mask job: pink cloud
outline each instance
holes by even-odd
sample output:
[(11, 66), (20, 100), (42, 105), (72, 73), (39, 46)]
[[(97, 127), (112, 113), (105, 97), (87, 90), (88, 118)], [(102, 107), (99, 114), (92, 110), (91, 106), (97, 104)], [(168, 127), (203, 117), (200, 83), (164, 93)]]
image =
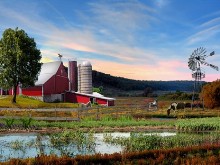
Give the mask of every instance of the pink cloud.
[[(152, 66), (153, 65), (139, 65), (121, 64), (113, 62), (109, 62), (97, 60), (91, 60), (93, 67), (93, 69), (99, 71), (116, 76), (126, 77), (127, 78), (141, 80), (191, 80), (191, 75), (190, 71), (187, 73), (180, 73), (177, 69), (180, 65), (184, 65), (183, 63), (176, 61), (172, 61), (169, 65), (168, 63), (164, 61)], [(176, 65), (170, 65), (172, 64), (178, 64)]]

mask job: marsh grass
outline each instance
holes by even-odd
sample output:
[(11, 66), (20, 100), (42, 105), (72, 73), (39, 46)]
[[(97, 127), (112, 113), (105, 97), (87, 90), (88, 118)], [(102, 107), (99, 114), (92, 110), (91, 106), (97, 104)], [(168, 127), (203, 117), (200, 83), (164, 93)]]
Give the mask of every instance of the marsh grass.
[(209, 118), (199, 118), (187, 119), (177, 120), (177, 121), (175, 125), (177, 130), (189, 132), (194, 131), (198, 132), (203, 131), (219, 131), (220, 129), (220, 117), (213, 117)]
[(67, 149), (70, 146), (76, 146), (79, 151), (83, 151), (87, 152), (87, 150), (90, 151), (90, 152), (95, 150), (95, 142), (94, 133), (91, 129), (88, 133), (85, 133), (79, 130), (77, 131), (70, 131), (64, 130), (63, 132), (50, 135), (50, 142), (53, 147), (57, 149), (61, 152), (61, 155), (65, 155), (72, 156), (75, 154)]
[(3, 119), (5, 123), (7, 128), (11, 129), (15, 121), (16, 120), (12, 117), (8, 117)]
[(141, 151), (145, 150), (160, 149), (167, 149), (177, 147), (184, 147), (197, 145), (214, 144), (219, 143), (220, 138), (217, 133), (213, 132), (214, 133), (204, 134), (183, 134), (183, 133), (172, 136), (162, 137), (158, 135), (147, 135), (144, 133), (131, 133), (130, 137), (119, 137), (113, 138), (113, 135), (112, 137), (110, 132), (104, 136), (104, 141), (111, 144), (120, 145), (124, 147), (126, 152)]

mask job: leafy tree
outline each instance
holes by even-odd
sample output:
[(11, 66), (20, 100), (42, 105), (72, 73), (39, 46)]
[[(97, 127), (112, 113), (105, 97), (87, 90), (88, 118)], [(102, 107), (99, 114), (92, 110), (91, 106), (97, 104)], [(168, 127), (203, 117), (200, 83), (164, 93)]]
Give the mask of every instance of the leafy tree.
[(99, 86), (98, 88), (93, 87), (93, 92), (96, 92), (102, 94), (103, 92), (103, 86)]
[(41, 54), (40, 50), (37, 49), (36, 44), (33, 38), (30, 38), (24, 30), (20, 30), (17, 28), (14, 30), (10, 28), (4, 31), (2, 37), (0, 41), (0, 86), (6, 89), (14, 88), (13, 89), (14, 93), (12, 94), (14, 95), (12, 101), (14, 103), (16, 103), (16, 94), (17, 88), (19, 84), (22, 84), (22, 88), (23, 87), (33, 86), (38, 77), (38, 74), (41, 68), (41, 64), (40, 62), (41, 58)]
[(148, 97), (148, 96), (152, 95), (153, 91), (154, 90), (150, 87), (148, 87), (144, 89), (143, 97), (144, 95), (144, 97)]
[(204, 105), (209, 108), (212, 108), (220, 106), (220, 80), (216, 80), (216, 81), (210, 83), (203, 86), (202, 91), (202, 96), (204, 99)]

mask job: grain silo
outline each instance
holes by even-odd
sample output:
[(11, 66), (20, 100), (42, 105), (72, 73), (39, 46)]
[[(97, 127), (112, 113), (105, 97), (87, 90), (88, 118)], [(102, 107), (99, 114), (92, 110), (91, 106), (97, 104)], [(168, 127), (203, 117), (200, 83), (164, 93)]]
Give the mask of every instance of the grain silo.
[(72, 60), (70, 61), (69, 62), (68, 70), (69, 86), (69, 90), (72, 91), (77, 91), (77, 62), (76, 60)]
[(92, 66), (90, 62), (89, 61), (85, 61), (83, 62), (82, 63), (82, 64), (78, 66), (78, 90), (80, 93), (91, 94), (92, 94)]
[(81, 64), (79, 64), (78, 67), (77, 72), (78, 70), (78, 92), (82, 91), (81, 90), (81, 78), (80, 74), (81, 76), (80, 70), (81, 72)]

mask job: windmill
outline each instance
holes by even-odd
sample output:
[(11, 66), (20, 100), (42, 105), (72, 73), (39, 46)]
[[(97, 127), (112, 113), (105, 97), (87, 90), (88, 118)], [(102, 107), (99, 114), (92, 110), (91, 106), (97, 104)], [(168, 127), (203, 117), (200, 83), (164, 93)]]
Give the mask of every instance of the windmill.
[[(212, 56), (216, 53), (214, 51), (207, 55), (206, 53), (207, 53), (206, 49), (202, 47), (201, 47), (194, 50), (189, 59), (188, 64), (189, 69), (193, 70), (192, 71), (192, 78), (194, 78), (194, 85), (192, 101), (192, 105), (194, 105), (195, 101), (198, 101), (199, 99), (198, 94), (201, 90), (202, 83), (201, 81), (204, 77), (205, 79), (205, 74), (203, 70), (201, 69), (201, 65), (205, 65), (210, 67), (218, 71), (218, 66), (216, 66), (205, 61), (207, 57)], [(202, 98), (202, 102), (203, 108), (204, 110), (203, 100)]]

